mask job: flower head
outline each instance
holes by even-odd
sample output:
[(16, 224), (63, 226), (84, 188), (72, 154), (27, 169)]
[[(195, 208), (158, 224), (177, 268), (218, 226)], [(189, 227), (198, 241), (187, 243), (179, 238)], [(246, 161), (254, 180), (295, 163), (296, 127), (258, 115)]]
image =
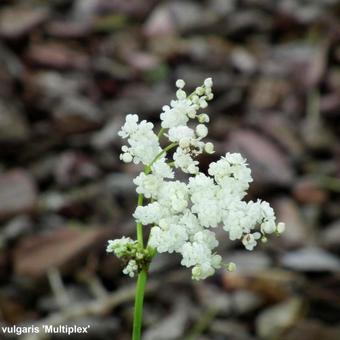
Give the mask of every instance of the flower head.
[[(212, 88), (213, 83), (211, 78), (207, 78), (202, 85), (197, 87), (190, 95), (185, 90), (185, 82), (179, 78), (176, 83), (176, 98), (162, 108), (160, 116), (162, 131), (157, 135), (153, 130), (153, 124), (144, 120), (140, 121), (138, 115), (128, 115), (124, 124), (119, 133), (122, 138), (127, 139), (127, 144), (122, 147), (121, 159), (125, 162), (143, 163), (146, 167), (134, 180), (137, 193), (149, 202), (138, 206), (133, 215), (138, 225), (150, 226), (150, 235), (147, 248), (143, 248), (141, 243), (124, 237), (118, 240), (110, 241), (106, 250), (125, 260), (127, 264), (123, 272), (132, 277), (141, 268), (147, 265), (156, 250), (160, 253), (178, 253), (182, 255), (181, 265), (191, 268), (192, 278), (196, 280), (204, 279), (214, 274), (222, 265), (222, 257), (215, 252), (218, 245), (214, 229), (220, 226), (225, 230), (225, 234), (231, 241), (238, 240), (249, 252), (257, 246), (259, 240), (267, 240), (267, 235), (272, 233), (281, 234), (285, 228), (284, 222), (276, 224), (275, 214), (269, 203), (259, 200), (255, 202), (243, 200), (253, 179), (246, 160), (240, 153), (227, 153), (217, 161), (209, 164), (208, 175), (200, 172), (197, 156), (204, 152), (214, 153), (214, 143), (204, 141), (208, 133), (207, 123), (211, 120), (208, 115), (199, 111), (206, 108), (213, 97)], [(160, 135), (167, 138), (173, 151), (172, 157), (165, 152), (170, 149), (162, 149), (159, 140)], [(175, 174), (179, 170), (188, 175), (189, 179), (182, 180), (176, 179)], [(235, 263), (230, 263), (223, 266), (231, 271), (235, 270)]]

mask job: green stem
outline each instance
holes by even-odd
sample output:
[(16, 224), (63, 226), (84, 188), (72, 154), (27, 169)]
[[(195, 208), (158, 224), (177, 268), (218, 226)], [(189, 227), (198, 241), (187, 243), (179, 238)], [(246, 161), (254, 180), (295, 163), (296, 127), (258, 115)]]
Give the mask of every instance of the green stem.
[(160, 152), (152, 161), (149, 165), (145, 167), (144, 172), (146, 174), (148, 174), (152, 171), (151, 166), (165, 154), (172, 149), (177, 146), (178, 146), (178, 143), (171, 143)]
[(161, 138), (165, 131), (165, 129), (163, 128), (161, 128), (157, 136), (159, 140)]
[(135, 296), (134, 317), (133, 325), (133, 329), (132, 340), (140, 340), (141, 338), (142, 319), (143, 309), (144, 295), (145, 287), (147, 279), (147, 271), (148, 270), (144, 269), (139, 273), (138, 277)]
[[(143, 309), (144, 295), (145, 287), (147, 279), (147, 268), (143, 268), (139, 273), (137, 283), (135, 297), (134, 314), (133, 325), (133, 329), (132, 340), (140, 340), (141, 338), (142, 319)], [(171, 143), (160, 152), (152, 161), (149, 165), (145, 166), (144, 171), (145, 174), (148, 174), (152, 171), (151, 166), (167, 152), (178, 145), (177, 143)], [(144, 248), (143, 231), (143, 225), (139, 222), (136, 224), (137, 240), (140, 246)], [(138, 207), (143, 205), (144, 198), (143, 194), (138, 194)], [(159, 136), (161, 136), (164, 131), (164, 129), (160, 131)]]
[[(143, 247), (144, 247), (143, 234), (143, 227), (141, 223), (139, 222), (137, 222), (136, 226), (137, 236), (137, 240), (139, 244)], [(138, 206), (142, 206), (143, 204), (144, 197), (143, 194), (139, 194), (138, 197)]]

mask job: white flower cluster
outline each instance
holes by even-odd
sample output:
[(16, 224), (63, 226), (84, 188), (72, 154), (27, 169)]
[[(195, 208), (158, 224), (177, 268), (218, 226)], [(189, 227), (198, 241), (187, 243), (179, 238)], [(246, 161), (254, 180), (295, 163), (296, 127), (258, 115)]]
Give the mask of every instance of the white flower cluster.
[[(247, 250), (253, 250), (259, 239), (266, 240), (267, 234), (284, 232), (284, 223), (276, 225), (274, 211), (266, 201), (247, 202), (243, 200), (252, 181), (251, 172), (244, 158), (239, 153), (228, 153), (218, 161), (210, 164), (207, 174), (199, 172), (196, 156), (203, 152), (214, 153), (213, 143), (203, 141), (209, 132), (205, 124), (209, 122), (209, 116), (205, 113), (198, 113), (199, 109), (207, 108), (207, 102), (213, 98), (212, 89), (212, 80), (209, 78), (189, 96), (183, 89), (185, 84), (183, 80), (176, 81), (177, 88), (176, 100), (171, 101), (170, 106), (164, 106), (160, 116), (162, 129), (158, 136), (166, 136), (174, 149), (172, 160), (167, 159), (166, 149), (162, 151), (157, 135), (152, 131), (153, 125), (144, 121), (138, 123), (138, 115), (128, 115), (126, 121), (119, 134), (124, 138), (128, 138), (129, 147), (124, 145), (121, 157), (125, 162), (141, 162), (146, 165), (146, 170), (133, 179), (137, 187), (137, 193), (150, 200), (146, 205), (137, 207), (133, 215), (137, 223), (144, 225), (152, 225), (148, 245), (159, 252), (180, 253), (182, 257), (181, 265), (191, 267), (193, 280), (204, 279), (214, 274), (215, 270), (222, 266), (222, 257), (214, 252), (218, 244), (213, 228), (220, 226), (228, 233), (230, 240), (240, 240)], [(176, 180), (173, 167), (191, 175), (186, 182)], [(130, 261), (124, 272), (130, 275), (136, 270), (136, 263)], [(117, 254), (127, 241), (124, 237), (114, 251)], [(198, 121), (195, 128), (188, 126), (191, 121)], [(228, 269), (234, 268), (234, 264), (229, 264)]]
[(134, 277), (135, 273), (138, 269), (138, 266), (136, 260), (130, 259), (126, 267), (123, 269), (123, 273), (131, 277)]
[(157, 136), (153, 131), (153, 124), (144, 120), (139, 123), (138, 124), (139, 118), (137, 114), (131, 114), (126, 116), (126, 122), (118, 133), (119, 136), (123, 138), (128, 138), (128, 142), (129, 146), (125, 145), (122, 148), (123, 153), (120, 155), (120, 159), (125, 162), (128, 163), (132, 161), (136, 164), (141, 162), (146, 165), (150, 163), (154, 158), (161, 150)]
[[(198, 110), (206, 108), (208, 104), (207, 102), (213, 98), (212, 87), (212, 80), (209, 78), (204, 81), (204, 84), (196, 89), (192, 94), (188, 95), (183, 89), (185, 85), (184, 80), (179, 80), (175, 83), (178, 88), (176, 95), (176, 100), (171, 101), (170, 106), (166, 105), (162, 108), (163, 112), (160, 115), (162, 128), (168, 130), (166, 135), (171, 142), (179, 144), (173, 156), (174, 166), (189, 174), (195, 174), (199, 172), (198, 163), (194, 158), (204, 151), (211, 153), (215, 152), (211, 142), (205, 143), (201, 140), (208, 135), (208, 130), (204, 123), (209, 123), (209, 116), (205, 113), (198, 114)], [(145, 165), (149, 165), (161, 150), (158, 137), (153, 131), (153, 124), (144, 120), (139, 123), (138, 115), (134, 114), (130, 114), (126, 116), (126, 121), (118, 134), (123, 138), (127, 138), (128, 145), (122, 146), (122, 153), (119, 158), (127, 163), (133, 162), (137, 164), (141, 162)], [(194, 129), (186, 125), (190, 119), (197, 120), (199, 124)]]
[(106, 249), (106, 252), (113, 252), (119, 258), (120, 258), (125, 255), (125, 254), (127, 251), (130, 244), (134, 243), (134, 241), (130, 238), (126, 237), (122, 237), (121, 239), (110, 240), (108, 241), (108, 245)]

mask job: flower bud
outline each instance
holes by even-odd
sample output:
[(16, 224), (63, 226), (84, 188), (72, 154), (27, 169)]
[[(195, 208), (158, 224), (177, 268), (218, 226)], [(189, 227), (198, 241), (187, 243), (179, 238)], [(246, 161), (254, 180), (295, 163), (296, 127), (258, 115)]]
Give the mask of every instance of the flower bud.
[(200, 96), (204, 94), (205, 91), (203, 87), (197, 87), (195, 91), (196, 94)]
[(187, 112), (188, 117), (192, 119), (194, 119), (196, 116), (196, 111), (194, 107), (190, 107)]
[(204, 85), (204, 86), (208, 87), (212, 87), (213, 83), (212, 78), (207, 78), (206, 80), (205, 78)]
[(205, 152), (209, 154), (213, 154), (215, 151), (214, 152), (214, 147), (213, 143), (209, 142), (207, 142), (204, 147)]
[(179, 78), (176, 82), (176, 87), (182, 89), (185, 85), (185, 84), (184, 80), (180, 79)]
[(212, 100), (214, 98), (214, 94), (212, 93), (211, 93), (207, 95), (207, 100)]
[(204, 108), (203, 109), (207, 107), (208, 105), (205, 99), (204, 98), (200, 98), (199, 100), (199, 104), (200, 108)]
[(184, 91), (180, 89), (176, 91), (176, 95), (177, 99), (182, 100), (186, 98), (186, 94), (185, 91)]
[(283, 233), (285, 230), (285, 223), (281, 222), (279, 223), (278, 224), (276, 230), (279, 234)]
[(198, 137), (202, 138), (206, 137), (208, 133), (208, 129), (205, 125), (201, 124), (200, 124), (198, 125), (197, 125), (196, 129), (196, 133)]
[(210, 120), (209, 116), (205, 113), (203, 113), (199, 115), (198, 118), (199, 123), (208, 123)]
[(199, 169), (193, 164), (190, 164), (188, 167), (188, 173), (193, 174), (197, 174)]
[(131, 154), (127, 152), (125, 153), (124, 153), (120, 155), (120, 159), (125, 163), (129, 163), (131, 162), (133, 158)]
[(190, 145), (190, 140), (187, 138), (182, 138), (179, 142), (179, 146), (183, 149), (185, 149), (189, 147)]
[(191, 99), (194, 104), (198, 104), (199, 102), (199, 97), (197, 95), (193, 95), (191, 98)]
[(197, 280), (200, 277), (201, 273), (201, 268), (199, 266), (195, 266), (194, 268), (193, 266), (192, 273), (192, 278)]
[(204, 94), (207, 96), (212, 93), (212, 89), (210, 87), (206, 87), (204, 91)]

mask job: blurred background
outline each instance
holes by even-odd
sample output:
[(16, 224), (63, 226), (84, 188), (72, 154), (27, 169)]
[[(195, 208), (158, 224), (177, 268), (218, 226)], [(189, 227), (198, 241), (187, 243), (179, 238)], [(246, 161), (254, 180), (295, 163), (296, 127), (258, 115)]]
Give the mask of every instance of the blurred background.
[[(209, 136), (216, 146), (216, 155), (200, 157), (202, 169), (228, 151), (241, 152), (249, 161), (255, 180), (249, 193), (249, 199), (262, 198), (272, 203), (279, 218), (288, 225), (285, 234), (249, 252), (235, 242), (231, 244), (221, 232), (219, 250), (227, 261), (235, 261), (239, 270), (232, 274), (223, 271), (203, 282), (192, 282), (189, 271), (179, 266), (179, 258), (174, 255), (158, 256), (152, 266), (145, 305), (144, 340), (176, 339), (240, 339), (340, 340), (340, 196), (340, 0), (220, 0), (186, 1), (90, 0), (12, 1), (1, 0), (0, 8), (0, 325), (40, 324), (91, 325), (88, 336), (73, 336), (69, 339), (129, 339), (132, 319), (134, 281), (122, 275), (120, 263), (104, 252), (107, 239), (135, 234), (135, 227), (131, 215), (137, 203), (132, 179), (140, 170), (138, 166), (122, 164), (119, 160), (121, 141), (116, 135), (127, 113), (135, 113), (157, 124), (161, 107), (174, 97), (176, 78), (184, 79), (190, 92), (207, 77), (213, 77), (215, 97), (209, 106), (211, 119)], [(37, 335), (10, 338), (37, 340), (43, 336)], [(51, 339), (64, 339), (66, 335), (53, 335)]]

